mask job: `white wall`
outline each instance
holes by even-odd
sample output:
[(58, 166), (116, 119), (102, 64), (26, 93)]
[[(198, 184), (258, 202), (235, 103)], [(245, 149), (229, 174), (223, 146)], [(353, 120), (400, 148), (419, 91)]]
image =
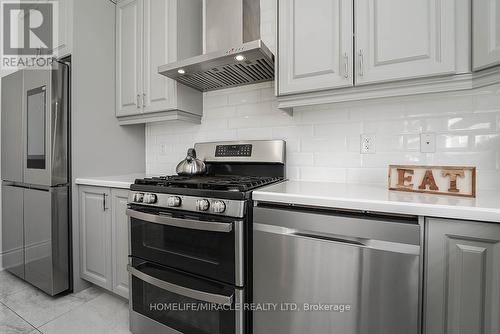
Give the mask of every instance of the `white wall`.
[[(472, 92), (463, 92), (339, 104), (303, 108), (296, 110), (293, 117), (289, 117), (276, 108), (277, 102), (270, 83), (207, 93), (204, 98), (204, 115), (201, 125), (159, 123), (148, 125), (146, 129), (146, 167), (149, 174), (174, 174), (176, 164), (184, 158), (186, 149), (196, 142), (220, 140), (251, 139), (285, 139), (287, 143), (287, 171), (289, 179), (381, 184), (386, 184), (388, 164), (421, 164), (472, 165), (478, 167), (478, 189), (500, 188), (500, 85)], [(420, 132), (433, 132), (437, 134), (437, 152), (430, 154), (419, 153), (419, 136)], [(360, 137), (362, 133), (376, 134), (376, 154), (360, 154)]]

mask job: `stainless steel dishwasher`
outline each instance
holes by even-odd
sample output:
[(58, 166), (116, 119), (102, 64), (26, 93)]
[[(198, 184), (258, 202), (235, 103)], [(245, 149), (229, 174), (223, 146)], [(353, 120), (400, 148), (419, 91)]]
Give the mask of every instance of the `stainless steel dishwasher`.
[(343, 212), (317, 208), (270, 205), (259, 203), (254, 208), (253, 247), (253, 300), (257, 308), (253, 315), (253, 334), (418, 334), (421, 330), (422, 227), (417, 217), (397, 217), (354, 212)]

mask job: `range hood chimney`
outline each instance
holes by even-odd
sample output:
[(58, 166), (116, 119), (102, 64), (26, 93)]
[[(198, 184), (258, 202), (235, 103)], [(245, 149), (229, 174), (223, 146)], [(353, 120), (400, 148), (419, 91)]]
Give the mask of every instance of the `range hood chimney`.
[(205, 37), (204, 54), (164, 65), (159, 67), (159, 73), (197, 90), (203, 92), (245, 85), (274, 80), (274, 56), (260, 38), (260, 0), (204, 0), (204, 20), (205, 26), (204, 33)]

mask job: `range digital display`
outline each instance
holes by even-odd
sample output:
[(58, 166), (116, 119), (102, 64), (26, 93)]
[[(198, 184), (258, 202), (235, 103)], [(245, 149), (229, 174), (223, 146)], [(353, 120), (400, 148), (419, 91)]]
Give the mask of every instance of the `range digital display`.
[(252, 154), (252, 145), (250, 144), (244, 144), (242, 145), (217, 145), (216, 148), (215, 156), (218, 157), (250, 157)]

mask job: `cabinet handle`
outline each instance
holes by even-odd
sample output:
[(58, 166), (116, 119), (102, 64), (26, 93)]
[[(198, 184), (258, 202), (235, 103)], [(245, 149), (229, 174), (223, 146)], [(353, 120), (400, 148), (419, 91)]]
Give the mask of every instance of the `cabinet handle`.
[(347, 53), (345, 53), (344, 56), (344, 76), (346, 79), (349, 78), (349, 57)]
[(107, 209), (106, 204), (106, 200), (107, 194), (105, 193), (103, 193), (103, 211), (106, 211)]
[(142, 105), (144, 109), (146, 106), (146, 101), (145, 103), (146, 99), (146, 93), (143, 93), (142, 100)]
[(137, 99), (136, 104), (138, 109), (141, 108), (140, 98), (140, 94), (137, 94)]
[(364, 74), (364, 57), (363, 50), (359, 50), (359, 76), (363, 76)]

